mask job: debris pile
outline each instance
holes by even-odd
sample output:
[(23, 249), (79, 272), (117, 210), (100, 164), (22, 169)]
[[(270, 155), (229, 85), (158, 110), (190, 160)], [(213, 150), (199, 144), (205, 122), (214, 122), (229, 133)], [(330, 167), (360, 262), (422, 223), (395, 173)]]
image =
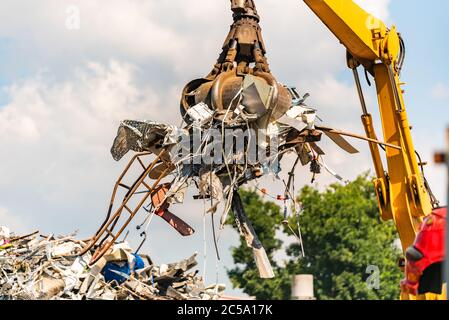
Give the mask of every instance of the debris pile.
[(225, 289), (223, 285), (216, 285), (205, 287), (201, 277), (197, 276), (198, 271), (189, 271), (197, 265), (196, 254), (189, 258), (178, 263), (156, 266), (148, 256), (134, 254), (132, 249), (125, 243), (114, 244), (108, 252), (96, 263), (89, 267), (88, 263), (92, 256), (92, 251), (82, 256), (76, 255), (85, 244), (84, 241), (76, 240), (74, 235), (64, 237), (42, 236), (38, 232), (20, 237), (14, 237), (6, 227), (0, 227), (0, 300), (184, 300), (217, 300)]

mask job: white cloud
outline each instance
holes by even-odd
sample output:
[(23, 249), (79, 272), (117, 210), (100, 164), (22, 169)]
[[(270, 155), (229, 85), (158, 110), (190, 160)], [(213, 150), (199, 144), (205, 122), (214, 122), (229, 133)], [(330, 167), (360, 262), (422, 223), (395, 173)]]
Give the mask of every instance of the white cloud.
[(389, 11), (389, 7), (391, 0), (354, 0), (356, 3), (369, 13), (385, 22), (385, 23), (389, 21), (388, 20), (390, 16)]
[[(161, 1), (147, 0), (111, 0), (107, 2), (96, 0), (45, 0), (45, 4), (34, 1), (17, 0), (13, 1), (2, 1), (0, 5), (0, 36), (12, 40), (17, 49), (14, 54), (24, 60), (27, 67), (36, 67), (37, 63), (50, 68), (55, 67), (67, 73), (65, 66), (82, 63), (84, 59), (107, 62), (111, 57), (120, 60), (126, 59), (135, 63), (158, 66), (157, 71), (165, 72), (169, 75), (173, 72), (185, 81), (194, 75), (199, 76), (207, 74), (218, 56), (225, 35), (232, 20), (228, 1), (192, 0), (188, 1), (182, 0)], [(287, 80), (291, 78), (292, 71), (304, 77), (319, 77), (322, 71), (332, 72), (343, 67), (336, 61), (344, 61), (344, 50), (323, 24), (317, 19), (312, 11), (301, 1), (287, 0), (280, 2), (268, 0), (259, 0), (257, 5), (262, 17), (262, 25), (273, 70)], [(71, 5), (80, 7), (81, 30), (70, 30), (66, 29), (67, 9)], [(383, 16), (387, 15), (388, 1), (366, 1), (360, 1), (371, 10)], [(35, 59), (28, 59), (31, 51)], [(340, 55), (330, 54), (339, 51)]]
[[(174, 59), (181, 53), (187, 42), (169, 28), (154, 21), (151, 17), (157, 2), (152, 1), (130, 0), (125, 3), (119, 0), (111, 0), (106, 4), (102, 1), (94, 1), (82, 0), (74, 1), (46, 0), (45, 5), (41, 2), (20, 1), (4, 1), (1, 5), (1, 34), (27, 45), (26, 41), (30, 40), (28, 46), (36, 46), (36, 50), (43, 52), (51, 56), (57, 56), (67, 54), (71, 56), (84, 52), (109, 52), (113, 54), (124, 53), (132, 56), (149, 57), (160, 57)], [(70, 30), (66, 28), (66, 20), (69, 16), (66, 11), (69, 6), (77, 6), (80, 10), (80, 16), (81, 26), (79, 30)]]
[(432, 97), (436, 99), (444, 100), (449, 99), (449, 86), (443, 83), (439, 83), (435, 85), (432, 90)]
[[(108, 153), (120, 121), (127, 118), (150, 118), (157, 114), (160, 121), (168, 121), (170, 114), (160, 112), (159, 99), (152, 89), (137, 81), (138, 68), (125, 63), (112, 61), (106, 65), (95, 63), (90, 63), (77, 69), (62, 82), (51, 83), (42, 74), (8, 88), (10, 102), (0, 109), (0, 143), (2, 150), (8, 154), (2, 157), (0, 189), (5, 195), (10, 194), (3, 200), (13, 206), (19, 195), (36, 199), (41, 207), (55, 205), (55, 210), (75, 204), (79, 210), (86, 204), (98, 201), (95, 197), (100, 197), (106, 188), (109, 193), (110, 180), (114, 180), (114, 163)], [(30, 216), (30, 222), (44, 221), (57, 224), (58, 221), (43, 218), (53, 216), (44, 212), (41, 217)], [(29, 206), (29, 214), (34, 210)], [(21, 201), (15, 205), (23, 205)]]
[(21, 231), (23, 230), (23, 226), (22, 221), (8, 211), (6, 208), (0, 207), (0, 226), (4, 226), (10, 229), (11, 231), (16, 232)]

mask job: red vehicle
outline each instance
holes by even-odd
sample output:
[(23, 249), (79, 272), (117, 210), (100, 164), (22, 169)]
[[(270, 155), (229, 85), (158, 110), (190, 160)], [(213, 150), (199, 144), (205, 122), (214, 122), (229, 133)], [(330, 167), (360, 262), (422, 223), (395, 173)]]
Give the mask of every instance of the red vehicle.
[(407, 262), (405, 267), (406, 275), (406, 279), (402, 281), (402, 288), (404, 291), (414, 295), (429, 293), (441, 294), (443, 281), (443, 265), (445, 258), (445, 236), (447, 208), (440, 208), (435, 210), (430, 216), (426, 217), (422, 224), (421, 229), (417, 237), (413, 246), (409, 247), (406, 252)]

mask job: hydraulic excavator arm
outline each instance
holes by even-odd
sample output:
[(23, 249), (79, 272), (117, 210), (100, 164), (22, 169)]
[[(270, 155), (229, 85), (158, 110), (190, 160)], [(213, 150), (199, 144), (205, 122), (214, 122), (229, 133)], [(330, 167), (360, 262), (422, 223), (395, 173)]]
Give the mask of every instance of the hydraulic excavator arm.
[(437, 203), (433, 198), (427, 183), (420, 170), (420, 165), (414, 147), (399, 77), (404, 60), (405, 47), (401, 37), (395, 27), (388, 28), (383, 22), (369, 14), (351, 0), (303, 0), (347, 49), (347, 64), (353, 71), (363, 111), (362, 120), (366, 132), (369, 138), (376, 139), (372, 116), (367, 109), (357, 69), (360, 65), (374, 77), (376, 86), (384, 139), (388, 143), (398, 146), (402, 149), (385, 148), (387, 170), (384, 169), (382, 158), (378, 145), (371, 143), (370, 149), (377, 177), (375, 181), (375, 186), (381, 214), (383, 220), (394, 220), (402, 245), (404, 252), (413, 244), (424, 218), (431, 214)]
[(394, 219), (401, 239), (404, 251), (413, 244), (423, 218), (431, 213), (433, 208), (432, 203), (420, 170), (412, 139), (410, 126), (408, 120), (399, 77), (402, 61), (401, 49), (402, 45), (400, 36), (395, 27), (387, 28), (384, 23), (366, 12), (351, 0), (303, 0), (327, 26), (348, 50), (348, 66), (353, 70), (361, 100), (363, 112), (362, 120), (367, 134), (372, 139), (376, 139), (372, 118), (367, 109), (356, 68), (361, 65), (374, 76), (376, 85), (385, 142), (399, 146), (401, 150), (386, 148), (387, 172), (383, 166), (380, 151), (377, 145), (371, 143), (370, 147), (378, 179), (375, 182), (382, 218), (386, 220)]

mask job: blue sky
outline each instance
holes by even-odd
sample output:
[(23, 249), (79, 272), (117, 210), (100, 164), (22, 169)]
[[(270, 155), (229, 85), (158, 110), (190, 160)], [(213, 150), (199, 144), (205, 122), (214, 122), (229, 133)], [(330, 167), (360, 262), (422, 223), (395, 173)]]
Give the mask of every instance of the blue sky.
[(449, 54), (449, 44), (446, 40), (449, 23), (447, 16), (449, 9), (449, 2), (442, 0), (429, 1), (425, 3), (415, 0), (407, 1), (392, 1), (390, 8), (392, 22), (396, 24), (403, 35), (407, 46), (407, 59), (402, 78), (407, 83), (406, 94), (409, 115), (413, 122), (420, 141), (427, 139), (429, 145), (436, 149), (445, 148), (445, 130), (449, 123), (449, 101), (447, 93), (441, 97), (434, 92), (439, 85), (448, 90), (449, 86), (449, 65), (447, 61)]
[(446, 40), (449, 27), (449, 22), (447, 18), (447, 12), (449, 12), (449, 3), (443, 0), (439, 0), (423, 3), (416, 0), (410, 1), (392, 1), (391, 12), (392, 19), (399, 27), (407, 43), (407, 59), (403, 77), (408, 84), (406, 88), (408, 107), (410, 117), (421, 124), (420, 126), (414, 125), (420, 135), (427, 136), (429, 145), (437, 149), (445, 147), (445, 129), (449, 124), (449, 102), (448, 97), (437, 97), (434, 91), (439, 84), (448, 90), (449, 86), (449, 65), (447, 61), (449, 54), (449, 44)]
[[(0, 174), (0, 224), (6, 224), (19, 232), (35, 231), (65, 233), (80, 229), (80, 236), (90, 236), (103, 218), (115, 179), (125, 163), (112, 161), (109, 150), (120, 121), (126, 119), (148, 119), (175, 124), (179, 123), (179, 98), (182, 87), (190, 80), (207, 74), (216, 60), (232, 19), (227, 0), (193, 0), (187, 5), (185, 0), (72, 0), (3, 0), (0, 4)], [(325, 27), (301, 1), (295, 0), (257, 0), (271, 69), (279, 81), (298, 87), (301, 92), (311, 94), (310, 103), (330, 125), (361, 134), (360, 109), (351, 73), (346, 67), (344, 49)], [(426, 1), (408, 0), (358, 0), (362, 5), (389, 23), (396, 23), (406, 40), (407, 58), (402, 78), (406, 83), (406, 100), (417, 148), (429, 162), (433, 152), (444, 147), (445, 128), (449, 123), (449, 84), (447, 59), (449, 48), (447, 40), (449, 2), (441, 0)], [(171, 262), (196, 251), (203, 253), (202, 204), (190, 200), (183, 206), (175, 209), (199, 231), (189, 240), (179, 238), (156, 219), (146, 250), (160, 263)], [(329, 155), (325, 161), (343, 176), (352, 178), (373, 167), (366, 143), (354, 142), (362, 153), (351, 158), (324, 140), (323, 144)], [(223, 259), (219, 267), (221, 280), (231, 287), (224, 269), (231, 266), (230, 246), (237, 244), (238, 235), (226, 229), (220, 243)], [(445, 169), (430, 165), (428, 169), (429, 179), (439, 198), (445, 198)], [(79, 6), (81, 29), (69, 31), (65, 25), (69, 5)], [(215, 260), (208, 230), (207, 279), (215, 282)], [(370, 109), (376, 115), (377, 105), (373, 88), (365, 88)], [(298, 188), (311, 181), (308, 169), (303, 167), (298, 173)], [(271, 187), (274, 194), (282, 188), (280, 183), (264, 180), (261, 184)], [(319, 186), (334, 182), (332, 177), (324, 175), (319, 178)], [(158, 239), (170, 239), (171, 248), (167, 249), (167, 242)], [(139, 243), (138, 236), (130, 239)]]

